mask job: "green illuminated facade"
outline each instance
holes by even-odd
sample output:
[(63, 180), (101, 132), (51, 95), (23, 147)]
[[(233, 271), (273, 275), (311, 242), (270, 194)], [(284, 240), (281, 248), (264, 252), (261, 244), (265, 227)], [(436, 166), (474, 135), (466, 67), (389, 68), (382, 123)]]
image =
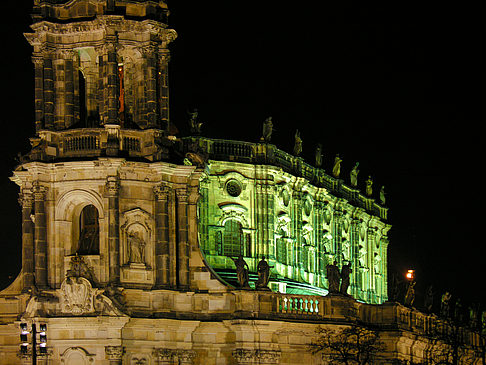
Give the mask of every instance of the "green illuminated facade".
[(339, 267), (350, 261), (353, 269), (349, 294), (358, 299), (370, 303), (381, 303), (387, 300), (387, 234), (391, 226), (386, 223), (387, 209), (343, 182), (308, 164), (301, 158), (290, 155), (267, 143), (253, 143), (192, 137), (184, 140), (185, 150), (197, 150), (199, 154), (208, 158), (208, 165), (200, 183), (199, 220), (199, 242), (208, 264), (222, 277), (231, 282), (235, 269), (232, 258), (242, 254), (253, 274), (259, 261), (264, 255), (272, 267), (270, 287), (275, 291), (299, 294), (327, 294), (326, 264), (337, 261)]

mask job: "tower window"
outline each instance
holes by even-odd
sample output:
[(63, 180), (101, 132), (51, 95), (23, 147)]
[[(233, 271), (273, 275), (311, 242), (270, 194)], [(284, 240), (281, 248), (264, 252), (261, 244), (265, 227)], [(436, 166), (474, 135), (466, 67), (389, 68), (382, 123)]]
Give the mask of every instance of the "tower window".
[(79, 237), (78, 244), (77, 253), (81, 255), (95, 255), (99, 254), (99, 217), (98, 210), (93, 205), (89, 205), (84, 207), (80, 214), (79, 223)]

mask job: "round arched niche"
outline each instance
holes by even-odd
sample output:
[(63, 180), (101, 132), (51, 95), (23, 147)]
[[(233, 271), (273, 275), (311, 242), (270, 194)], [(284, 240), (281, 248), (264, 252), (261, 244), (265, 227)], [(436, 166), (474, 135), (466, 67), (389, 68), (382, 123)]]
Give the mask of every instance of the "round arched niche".
[[(57, 236), (64, 238), (63, 244), (65, 249), (65, 255), (71, 255), (76, 253), (78, 242), (80, 235), (80, 218), (83, 211), (87, 206), (93, 206), (98, 211), (98, 226), (100, 230), (99, 235), (100, 239), (102, 236), (101, 231), (102, 231), (104, 215), (103, 207), (101, 197), (96, 193), (89, 191), (77, 189), (66, 192), (57, 200), (55, 211), (55, 220), (58, 222), (62, 222), (56, 229)], [(102, 247), (101, 242), (99, 242), (99, 250)], [(69, 236), (69, 240), (64, 239)]]
[(61, 364), (66, 365), (89, 365), (94, 364), (94, 355), (87, 352), (84, 348), (78, 347), (72, 347), (65, 350), (61, 355)]

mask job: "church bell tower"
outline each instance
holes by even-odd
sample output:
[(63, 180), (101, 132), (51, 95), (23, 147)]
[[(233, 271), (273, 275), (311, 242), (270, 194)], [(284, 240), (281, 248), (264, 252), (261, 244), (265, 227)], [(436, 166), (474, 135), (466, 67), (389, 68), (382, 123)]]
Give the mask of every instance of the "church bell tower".
[(62, 289), (67, 277), (82, 277), (90, 282), (89, 286), (101, 288), (111, 285), (142, 289), (189, 289), (189, 253), (188, 216), (195, 215), (198, 179), (193, 166), (168, 164), (169, 150), (173, 140), (169, 135), (168, 46), (178, 35), (166, 25), (169, 12), (165, 1), (123, 0), (34, 0), (32, 32), (25, 35), (33, 50), (32, 58), (35, 69), (35, 135), (31, 139), (32, 150), (23, 157), (12, 178), (19, 186), (22, 209), (22, 265), (21, 286), (25, 292), (33, 287), (46, 290)]

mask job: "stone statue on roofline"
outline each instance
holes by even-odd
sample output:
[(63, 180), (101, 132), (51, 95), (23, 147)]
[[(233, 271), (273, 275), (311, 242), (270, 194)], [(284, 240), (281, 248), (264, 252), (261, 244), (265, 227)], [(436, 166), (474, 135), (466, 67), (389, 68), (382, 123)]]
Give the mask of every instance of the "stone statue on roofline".
[(335, 157), (334, 164), (333, 168), (332, 173), (335, 178), (339, 178), (340, 173), (341, 169), (341, 164), (342, 160), (339, 156), (339, 154), (338, 153)]
[(427, 290), (424, 300), (424, 307), (426, 312), (428, 313), (432, 313), (433, 305), (434, 294), (433, 287), (434, 286), (430, 285)]
[(320, 168), (322, 165), (322, 145), (320, 144), (318, 144), (316, 148), (315, 155), (315, 167), (316, 167)]
[(250, 288), (249, 283), (249, 268), (247, 264), (243, 258), (241, 254), (240, 254), (237, 259), (231, 259), (234, 261), (236, 268), (237, 278), (239, 286), (244, 289), (248, 289)]
[(268, 143), (271, 141), (271, 137), (273, 132), (273, 126), (272, 117), (271, 116), (267, 118), (266, 118), (263, 124), (263, 134), (261, 138), (261, 141)]
[(383, 205), (384, 206), (386, 202), (386, 197), (385, 188), (383, 185), (380, 190), (380, 192), (379, 196), (381, 205)]
[(373, 181), (371, 177), (372, 176), (369, 176), (366, 182), (366, 195), (369, 197), (371, 197), (373, 193), (372, 184), (373, 186)]
[(348, 295), (347, 292), (348, 289), (350, 284), (350, 274), (352, 273), (351, 264), (352, 263), (348, 263), (342, 266), (340, 277), (341, 277), (340, 293), (344, 295)]
[(358, 166), (359, 168), (359, 162), (356, 162), (355, 166), (353, 168), (350, 173), (350, 178), (351, 186), (353, 187), (357, 187), (358, 183), (358, 177), (359, 171)]
[(294, 154), (295, 156), (299, 156), (302, 152), (302, 139), (301, 139), (299, 130), (297, 128), (294, 138), (295, 138), (294, 147)]
[(447, 291), (442, 295), (441, 302), (440, 315), (444, 318), (450, 318), (450, 301), (452, 297), (450, 293)]
[(411, 280), (410, 282), (406, 292), (405, 297), (404, 303), (406, 306), (413, 307), (413, 305), (415, 298), (415, 289), (416, 281)]
[(336, 261), (335, 260), (333, 264), (328, 264), (326, 267), (326, 273), (328, 281), (328, 289), (330, 294), (332, 294), (339, 293), (340, 279), (340, 274), (338, 266)]
[(193, 111), (188, 113), (190, 118), (189, 117), (189, 122), (190, 130), (191, 134), (197, 135), (201, 134), (201, 128), (203, 124), (203, 123), (198, 121), (198, 111), (196, 107)]
[(257, 266), (258, 279), (255, 283), (255, 286), (257, 290), (269, 290), (268, 285), (268, 283), (270, 279), (270, 269), (271, 267), (265, 259), (265, 256), (262, 256), (262, 261), (261, 259)]

